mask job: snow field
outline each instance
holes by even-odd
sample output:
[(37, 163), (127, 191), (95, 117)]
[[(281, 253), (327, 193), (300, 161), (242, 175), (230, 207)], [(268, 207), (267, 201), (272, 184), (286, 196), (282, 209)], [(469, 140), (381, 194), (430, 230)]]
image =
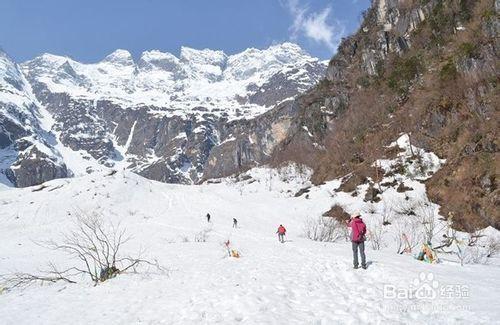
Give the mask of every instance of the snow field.
[[(473, 265), (462, 267), (452, 262), (431, 265), (418, 261), (407, 255), (398, 255), (390, 248), (373, 252), (367, 242), (368, 270), (352, 270), (350, 242), (330, 243), (313, 242), (302, 237), (303, 222), (309, 217), (316, 217), (330, 208), (332, 202), (331, 191), (338, 186), (338, 182), (330, 182), (320, 187), (312, 187), (308, 198), (292, 196), (297, 190), (308, 185), (308, 173), (296, 174), (293, 169), (280, 171), (296, 181), (283, 181), (277, 172), (266, 169), (255, 169), (250, 172), (252, 179), (238, 182), (225, 178), (221, 183), (197, 186), (170, 185), (150, 181), (128, 172), (113, 175), (95, 174), (80, 178), (50, 181), (44, 190), (32, 192), (32, 188), (0, 191), (0, 274), (17, 271), (36, 272), (50, 260), (63, 267), (73, 264), (66, 255), (48, 250), (34, 243), (48, 239), (57, 239), (71, 228), (77, 211), (99, 211), (106, 220), (123, 225), (134, 238), (124, 247), (124, 252), (146, 251), (145, 258), (155, 258), (170, 271), (165, 273), (144, 267), (139, 274), (124, 274), (94, 287), (90, 281), (83, 278), (76, 284), (60, 283), (0, 293), (0, 310), (3, 324), (50, 324), (70, 322), (74, 324), (331, 324), (462, 324), (495, 323), (500, 315), (498, 299), (500, 272), (498, 265)], [(385, 285), (407, 288), (422, 274), (431, 275), (441, 285), (461, 285), (468, 289), (468, 297), (447, 298), (424, 300), (412, 298), (391, 299), (384, 296)], [(228, 239), (243, 256), (238, 259), (228, 257), (222, 242)], [(288, 228), (287, 243), (280, 244), (274, 231), (281, 222)], [(204, 230), (207, 234), (206, 242), (194, 242), (195, 236)], [(237, 217), (240, 228), (232, 229), (232, 217)], [(213, 221), (208, 225), (205, 216), (209, 211)]]

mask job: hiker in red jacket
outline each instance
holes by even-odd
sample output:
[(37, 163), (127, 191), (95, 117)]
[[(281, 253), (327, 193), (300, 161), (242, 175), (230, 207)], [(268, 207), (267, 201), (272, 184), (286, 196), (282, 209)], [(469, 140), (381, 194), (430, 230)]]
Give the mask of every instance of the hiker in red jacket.
[(284, 237), (286, 233), (286, 230), (284, 226), (280, 224), (280, 225), (276, 233), (278, 234), (278, 238), (281, 243), (284, 243)]
[(353, 259), (354, 269), (358, 269), (358, 249), (361, 257), (361, 265), (363, 269), (367, 268), (366, 262), (366, 258), (364, 250), (364, 245), (366, 230), (366, 226), (359, 214), (354, 214), (348, 222), (348, 227), (351, 227), (351, 238), (353, 254)]

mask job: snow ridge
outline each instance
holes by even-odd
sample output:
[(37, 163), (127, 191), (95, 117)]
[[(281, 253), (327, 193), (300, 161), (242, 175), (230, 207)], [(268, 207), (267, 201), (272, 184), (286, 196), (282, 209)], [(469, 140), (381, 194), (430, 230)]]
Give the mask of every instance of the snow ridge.
[[(304, 91), (322, 78), (327, 64), (309, 55), (296, 44), (286, 43), (263, 49), (248, 49), (240, 53), (228, 56), (224, 52), (207, 49), (199, 50), (186, 47), (181, 48), (179, 57), (167, 52), (155, 50), (143, 52), (136, 63), (128, 51), (119, 49), (110, 54), (100, 62), (88, 64), (81, 63), (70, 58), (49, 54), (44, 54), (21, 65), (23, 71), (30, 81), (44, 84), (51, 93), (68, 93), (71, 97), (95, 100), (103, 99), (112, 101), (122, 106), (132, 107), (147, 105), (169, 108), (169, 114), (183, 115), (196, 112), (196, 107), (203, 106), (212, 112), (222, 108), (232, 116), (236, 110), (225, 110), (231, 107), (239, 107), (245, 110), (245, 117), (253, 117), (266, 111), (269, 107), (253, 103), (247, 99), (253, 94), (274, 75), (283, 71), (288, 71), (289, 77), (299, 84), (299, 91)], [(311, 72), (311, 67), (317, 67), (317, 72)]]

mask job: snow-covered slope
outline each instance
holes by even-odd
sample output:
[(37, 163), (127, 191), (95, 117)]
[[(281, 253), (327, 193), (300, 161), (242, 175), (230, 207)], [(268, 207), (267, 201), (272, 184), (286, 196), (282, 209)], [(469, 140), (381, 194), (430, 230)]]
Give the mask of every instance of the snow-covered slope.
[[(178, 58), (171, 54), (154, 50), (144, 52), (136, 64), (127, 50), (116, 50), (99, 63), (83, 64), (67, 57), (45, 54), (22, 64), (23, 70), (30, 81), (43, 84), (52, 93), (65, 93), (74, 98), (97, 100), (108, 100), (126, 107), (156, 106), (159, 114), (186, 116), (191, 113), (215, 112), (233, 118), (250, 118), (264, 112), (274, 105), (276, 101), (253, 103), (252, 96), (259, 92), (262, 86), (278, 73), (287, 73), (288, 83), (294, 83), (294, 94), (304, 91), (322, 78), (327, 64), (310, 56), (294, 43), (283, 43), (264, 50), (250, 49), (238, 54), (228, 56), (222, 52), (207, 49), (199, 50), (183, 47)], [(200, 112), (199, 106), (206, 109)]]
[[(100, 213), (105, 222), (121, 223), (134, 238), (124, 246), (124, 252), (132, 254), (143, 248), (146, 252), (144, 258), (155, 259), (171, 271), (166, 273), (140, 268), (138, 274), (126, 273), (94, 287), (86, 278), (76, 278), (77, 284), (59, 283), (0, 292), (0, 310), (3, 324), (51, 324), (56, 323), (91, 324), (215, 324), (307, 324), (493, 324), (500, 317), (498, 281), (500, 274), (497, 260), (493, 258), (493, 265), (463, 266), (446, 258), (439, 264), (429, 264), (415, 260), (410, 254), (396, 255), (393, 244), (374, 251), (367, 241), (368, 270), (352, 270), (350, 244), (342, 240), (335, 243), (314, 242), (303, 237), (304, 222), (310, 218), (316, 219), (335, 202), (343, 203), (349, 211), (360, 210), (371, 232), (381, 215), (369, 211), (370, 204), (363, 202), (362, 195), (352, 197), (346, 193), (333, 196), (341, 181), (329, 182), (319, 187), (310, 187), (307, 195), (295, 196), (297, 190), (309, 186), (309, 171), (290, 167), (281, 170), (255, 169), (238, 178), (222, 179), (220, 183), (195, 186), (164, 184), (148, 180), (132, 173), (94, 174), (79, 178), (55, 180), (38, 187), (0, 192), (0, 275), (16, 271), (36, 273), (50, 260), (62, 268), (74, 265), (75, 260), (36, 244), (51, 239), (56, 240), (73, 228), (76, 213)], [(275, 232), (279, 224), (285, 225), (288, 230), (286, 244), (278, 243)], [(223, 244), (227, 239), (242, 254), (239, 259), (229, 257)], [(392, 296), (395, 288), (411, 295), (396, 299)], [(422, 195), (420, 186), (407, 194), (412, 199)], [(433, 296), (420, 296), (419, 291), (428, 289)], [(232, 228), (232, 217), (238, 218), (238, 229)], [(212, 216), (210, 224), (204, 217), (208, 211)], [(386, 193), (396, 199), (402, 193)], [(392, 231), (384, 239), (392, 242)]]

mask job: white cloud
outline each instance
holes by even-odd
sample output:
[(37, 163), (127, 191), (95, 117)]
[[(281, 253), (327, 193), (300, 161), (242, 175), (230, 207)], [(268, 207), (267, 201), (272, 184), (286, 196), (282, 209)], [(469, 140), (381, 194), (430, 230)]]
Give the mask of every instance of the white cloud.
[(301, 37), (305, 37), (325, 46), (331, 51), (335, 51), (344, 33), (345, 29), (343, 25), (337, 20), (333, 19), (332, 14), (332, 8), (329, 6), (318, 12), (311, 12), (308, 4), (301, 3), (301, 0), (283, 0), (282, 3), (288, 10), (292, 16), (293, 22), (290, 28), (290, 36), (292, 40), (296, 40)]

